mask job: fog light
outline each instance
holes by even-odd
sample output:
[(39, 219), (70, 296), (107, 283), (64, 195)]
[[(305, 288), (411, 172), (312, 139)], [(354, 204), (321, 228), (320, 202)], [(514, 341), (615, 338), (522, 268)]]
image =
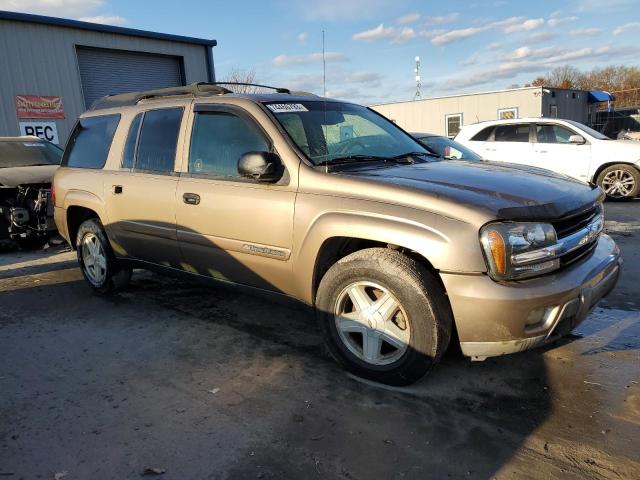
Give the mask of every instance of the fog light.
[(558, 309), (558, 306), (553, 306), (549, 307), (544, 307), (533, 310), (530, 312), (525, 323), (526, 327), (534, 327), (544, 325), (553, 320), (553, 318)]

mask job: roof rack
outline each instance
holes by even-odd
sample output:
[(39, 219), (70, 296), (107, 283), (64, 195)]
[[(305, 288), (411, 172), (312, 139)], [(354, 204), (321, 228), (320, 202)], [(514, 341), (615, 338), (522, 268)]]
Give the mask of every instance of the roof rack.
[(234, 92), (230, 90), (213, 83), (200, 82), (184, 86), (155, 89), (138, 92), (132, 92), (105, 96), (93, 102), (89, 110), (95, 110), (109, 108), (135, 105), (142, 100), (152, 98), (173, 96), (186, 95), (197, 97), (229, 94)]
[(251, 83), (237, 82), (214, 82), (213, 85), (221, 85), (244, 86), (249, 86), (269, 89), (274, 90), (278, 93), (290, 94), (292, 92), (286, 88), (276, 87), (260, 84)]
[(164, 97), (189, 95), (195, 97), (201, 97), (230, 94), (235, 93), (231, 90), (223, 87), (222, 85), (229, 85), (250, 86), (274, 90), (278, 93), (305, 96), (317, 96), (314, 94), (301, 91), (291, 91), (287, 88), (275, 87), (260, 84), (236, 82), (216, 82), (212, 83), (200, 82), (184, 86), (155, 89), (137, 92), (132, 92), (120, 94), (108, 95), (94, 101), (89, 110), (96, 110), (135, 105), (142, 100), (147, 99)]

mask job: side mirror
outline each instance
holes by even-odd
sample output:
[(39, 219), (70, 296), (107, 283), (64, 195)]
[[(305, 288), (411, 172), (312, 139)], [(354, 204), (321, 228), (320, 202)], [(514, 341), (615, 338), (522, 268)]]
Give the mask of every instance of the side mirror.
[(273, 183), (278, 181), (282, 176), (284, 169), (280, 157), (274, 153), (262, 151), (257, 151), (253, 152), (248, 152), (241, 156), (238, 162), (238, 171), (241, 176), (250, 178), (262, 182), (268, 182)]
[(583, 136), (579, 135), (571, 135), (569, 138), (569, 143), (572, 144), (585, 144), (586, 142), (585, 138)]

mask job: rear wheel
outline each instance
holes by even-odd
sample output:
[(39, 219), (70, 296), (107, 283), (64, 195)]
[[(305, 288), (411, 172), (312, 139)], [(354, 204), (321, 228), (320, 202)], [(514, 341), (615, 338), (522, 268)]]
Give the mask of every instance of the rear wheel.
[(630, 200), (637, 196), (640, 192), (640, 173), (637, 169), (630, 165), (624, 164), (617, 164), (606, 168), (598, 175), (597, 183), (605, 192), (609, 200), (619, 201)]
[(78, 230), (76, 243), (78, 260), (84, 277), (94, 290), (100, 293), (107, 293), (125, 287), (131, 278), (131, 269), (120, 265), (114, 255), (101, 223), (98, 219), (88, 219), (81, 224)]
[(433, 274), (412, 259), (396, 251), (382, 248), (374, 248), (356, 252), (340, 260), (327, 271), (320, 284), (316, 301), (317, 314), (331, 353), (346, 369), (359, 376), (391, 385), (406, 385), (414, 382), (423, 376), (443, 355), (451, 337), (452, 317), (444, 291)]

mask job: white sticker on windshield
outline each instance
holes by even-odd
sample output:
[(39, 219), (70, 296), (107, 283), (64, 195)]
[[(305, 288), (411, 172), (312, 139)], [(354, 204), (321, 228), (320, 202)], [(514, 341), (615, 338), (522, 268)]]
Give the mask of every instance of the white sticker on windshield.
[(282, 113), (303, 112), (307, 112), (308, 110), (304, 105), (297, 103), (279, 103), (275, 104), (268, 104), (267, 107), (274, 113)]

